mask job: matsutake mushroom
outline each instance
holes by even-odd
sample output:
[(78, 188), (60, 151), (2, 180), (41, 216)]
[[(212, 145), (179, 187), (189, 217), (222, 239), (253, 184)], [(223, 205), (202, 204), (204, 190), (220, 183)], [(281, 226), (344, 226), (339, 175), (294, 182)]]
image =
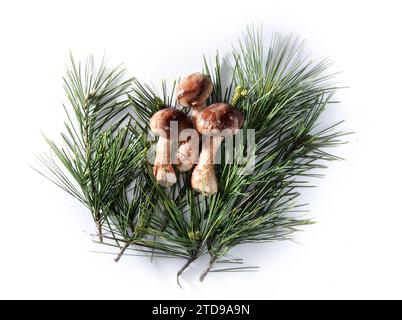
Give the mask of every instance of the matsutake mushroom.
[[(166, 108), (155, 113), (150, 120), (150, 127), (153, 133), (159, 137), (156, 147), (156, 151), (153, 170), (154, 175), (158, 183), (163, 186), (169, 187), (176, 183), (177, 179), (175, 171), (171, 163), (176, 163), (177, 159), (175, 153), (173, 158), (171, 157), (172, 141), (171, 139), (177, 139), (181, 132), (186, 129), (193, 128), (192, 123), (188, 118), (184, 112), (171, 108)], [(174, 128), (177, 128), (177, 137), (172, 136)]]
[(213, 84), (209, 76), (205, 75), (201, 73), (193, 73), (181, 79), (177, 87), (176, 92), (177, 96), (177, 100), (180, 105), (184, 107), (191, 107), (192, 113), (192, 118), (194, 122), (199, 113), (204, 109), (206, 105), (206, 101), (211, 94), (213, 90)]
[(215, 171), (214, 162), (217, 150), (225, 137), (233, 135), (237, 133), (243, 124), (244, 118), (241, 112), (231, 105), (224, 103), (215, 103), (204, 109), (202, 113), (198, 114), (196, 121), (196, 130), (204, 136), (202, 150), (200, 154), (199, 161), (192, 174), (191, 181), (192, 186), (196, 191), (201, 192), (207, 195), (211, 195), (217, 193), (218, 189), (218, 183)]
[[(191, 107), (191, 117), (194, 124), (197, 115), (205, 108), (206, 101), (212, 92), (213, 88), (213, 83), (209, 77), (201, 73), (193, 73), (181, 79), (177, 87), (176, 93), (177, 95), (177, 100), (180, 105), (184, 107)], [(199, 154), (199, 137), (195, 131), (194, 134), (182, 137), (185, 139), (180, 141), (177, 154), (177, 161), (178, 159), (177, 169), (181, 172), (186, 172), (192, 169), (195, 164), (197, 163)]]

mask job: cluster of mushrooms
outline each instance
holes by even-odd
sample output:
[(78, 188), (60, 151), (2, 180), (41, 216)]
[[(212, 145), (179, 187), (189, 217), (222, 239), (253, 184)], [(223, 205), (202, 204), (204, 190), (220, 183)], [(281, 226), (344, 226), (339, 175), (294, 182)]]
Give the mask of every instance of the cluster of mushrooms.
[[(215, 194), (218, 190), (218, 183), (215, 171), (214, 161), (218, 148), (225, 137), (236, 134), (243, 125), (244, 117), (239, 110), (227, 103), (215, 103), (206, 107), (206, 102), (213, 90), (213, 84), (209, 76), (199, 73), (194, 73), (183, 78), (178, 84), (176, 92), (178, 105), (191, 108), (190, 118), (183, 112), (177, 109), (168, 107), (157, 112), (150, 118), (150, 127), (154, 134), (159, 136), (156, 149), (153, 172), (157, 182), (164, 187), (169, 187), (177, 182), (176, 172), (172, 164), (176, 164), (177, 172), (187, 172), (193, 169), (191, 176), (191, 185), (193, 189), (207, 195)], [(176, 129), (179, 138), (176, 150), (172, 151), (173, 134), (172, 127)], [(199, 141), (202, 141), (202, 147), (199, 153), (200, 145)]]

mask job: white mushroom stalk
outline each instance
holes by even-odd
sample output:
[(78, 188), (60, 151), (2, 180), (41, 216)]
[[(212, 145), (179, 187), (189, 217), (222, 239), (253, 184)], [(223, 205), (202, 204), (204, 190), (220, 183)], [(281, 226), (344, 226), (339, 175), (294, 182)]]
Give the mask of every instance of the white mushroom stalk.
[(199, 114), (205, 109), (206, 105), (205, 101), (204, 103), (198, 106), (195, 106), (191, 108), (191, 118), (193, 122), (194, 124)]
[(156, 179), (159, 184), (165, 187), (169, 187), (176, 183), (177, 179), (175, 171), (171, 163), (171, 162), (175, 161), (171, 157), (171, 140), (160, 136), (156, 146), (156, 151), (153, 170), (154, 175)]
[(192, 188), (198, 191), (208, 195), (217, 193), (218, 189), (218, 182), (215, 171), (215, 161), (216, 155), (220, 145), (224, 138), (221, 136), (204, 136), (203, 141), (202, 148), (199, 159), (198, 163), (194, 169), (191, 180)]

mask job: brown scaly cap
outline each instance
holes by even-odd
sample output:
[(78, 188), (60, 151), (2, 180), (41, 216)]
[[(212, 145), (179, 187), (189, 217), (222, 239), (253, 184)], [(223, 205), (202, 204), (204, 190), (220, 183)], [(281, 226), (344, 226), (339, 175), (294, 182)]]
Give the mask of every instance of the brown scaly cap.
[(177, 95), (177, 99), (180, 105), (186, 107), (199, 107), (203, 105), (213, 91), (213, 84), (209, 76), (205, 75), (201, 73), (193, 73), (181, 79), (177, 87), (176, 93)]
[(178, 133), (185, 129), (191, 128), (193, 127), (192, 123), (185, 113), (179, 110), (171, 108), (167, 108), (157, 111), (150, 119), (150, 127), (154, 134), (167, 138), (171, 137), (170, 136), (170, 123), (176, 121), (178, 122)]
[(196, 127), (198, 132), (205, 135), (221, 135), (224, 129), (226, 135), (232, 135), (236, 133), (242, 126), (244, 122), (244, 118), (242, 113), (237, 109), (229, 104), (223, 103), (216, 103), (209, 106), (203, 110), (203, 112), (198, 115), (196, 121)]

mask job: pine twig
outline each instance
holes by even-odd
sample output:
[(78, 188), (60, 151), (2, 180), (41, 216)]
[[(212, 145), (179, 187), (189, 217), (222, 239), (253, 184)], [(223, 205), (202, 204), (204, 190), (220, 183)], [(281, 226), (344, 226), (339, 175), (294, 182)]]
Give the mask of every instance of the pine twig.
[(205, 278), (210, 271), (213, 266), (218, 258), (218, 256), (212, 256), (206, 268), (202, 274), (200, 275), (199, 280), (201, 282), (203, 282)]
[(130, 245), (130, 244), (128, 241), (123, 247), (119, 253), (115, 258), (114, 260), (115, 262), (119, 262), (119, 261), (124, 254), (126, 250), (127, 250)]
[(193, 257), (193, 258), (188, 259), (186, 263), (182, 266), (182, 268), (178, 270), (176, 280), (177, 280), (177, 284), (182, 288), (181, 284), (180, 283), (180, 277), (182, 274), (191, 264), (193, 262), (197, 259)]
[(102, 226), (100, 222), (100, 216), (99, 214), (95, 214), (95, 221), (98, 233), (99, 241), (101, 244), (103, 241), (103, 235)]

